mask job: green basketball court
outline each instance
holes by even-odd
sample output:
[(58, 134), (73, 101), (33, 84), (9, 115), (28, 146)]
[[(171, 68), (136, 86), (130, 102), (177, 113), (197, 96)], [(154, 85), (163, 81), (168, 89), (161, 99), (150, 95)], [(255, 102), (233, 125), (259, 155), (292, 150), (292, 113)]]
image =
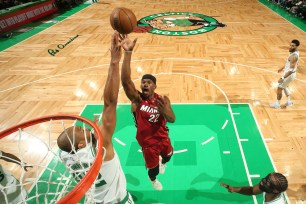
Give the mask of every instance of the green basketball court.
[[(122, 167), (127, 179), (127, 188), (132, 195), (136, 203), (208, 203), (212, 204), (229, 203), (263, 203), (262, 195), (254, 197), (228, 193), (226, 189), (218, 185), (223, 182), (235, 186), (258, 185), (260, 178), (275, 170), (259, 129), (249, 104), (231, 104), (231, 113), (227, 104), (173, 104), (173, 108), (177, 118), (174, 124), (168, 124), (171, 141), (174, 148), (174, 154), (167, 166), (165, 174), (157, 176), (163, 185), (163, 191), (157, 191), (152, 187), (147, 175), (141, 150), (135, 138), (136, 130), (130, 111), (130, 104), (119, 104), (117, 110), (117, 124), (113, 140), (114, 146), (120, 158)], [(80, 115), (93, 120), (95, 115), (100, 114), (104, 106), (100, 105), (86, 105)], [(49, 168), (65, 173), (62, 164), (52, 161), (42, 176), (50, 176)], [(34, 196), (36, 188), (31, 191), (30, 196)], [(50, 192), (56, 187), (49, 187)], [(39, 191), (45, 187), (38, 187)]]

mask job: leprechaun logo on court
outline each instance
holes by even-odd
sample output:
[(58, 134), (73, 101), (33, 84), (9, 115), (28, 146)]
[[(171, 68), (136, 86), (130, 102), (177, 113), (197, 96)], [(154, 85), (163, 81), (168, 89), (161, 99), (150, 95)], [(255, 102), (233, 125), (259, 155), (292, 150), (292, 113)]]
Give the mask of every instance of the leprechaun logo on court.
[(204, 15), (203, 14), (187, 12), (168, 12), (162, 13), (155, 14), (141, 18), (137, 23), (137, 28), (133, 31), (139, 33), (144, 32), (148, 32), (154, 34), (170, 36), (178, 36), (195, 35), (205, 33), (213, 30), (219, 27), (225, 27), (225, 24), (218, 22), (215, 18)]

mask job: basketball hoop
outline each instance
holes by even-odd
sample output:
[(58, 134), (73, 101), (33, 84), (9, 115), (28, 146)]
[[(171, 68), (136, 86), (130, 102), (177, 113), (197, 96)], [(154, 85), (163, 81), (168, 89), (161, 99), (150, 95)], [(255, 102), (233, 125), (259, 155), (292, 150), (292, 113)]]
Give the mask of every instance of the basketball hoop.
[[(96, 139), (98, 142), (98, 144), (96, 156), (92, 164), (89, 169), (85, 175), (75, 186), (71, 187), (73, 189), (65, 195), (57, 196), (62, 193), (57, 193), (56, 203), (61, 204), (65, 204), (70, 203), (74, 204), (78, 202), (90, 188), (94, 182), (99, 172), (100, 168), (102, 164), (102, 134), (96, 124), (88, 119), (80, 116), (63, 114), (54, 115), (46, 116), (34, 119), (27, 121), (6, 129), (0, 132), (0, 139), (10, 135), (18, 131), (22, 131), (26, 128), (30, 127), (47, 122), (57, 121), (61, 120), (63, 122), (65, 120), (80, 122), (89, 126), (94, 129)], [(61, 171), (59, 175), (63, 175)], [(53, 156), (56, 153), (52, 152)], [(36, 197), (36, 202), (38, 200)], [(20, 134), (22, 133), (17, 133)]]

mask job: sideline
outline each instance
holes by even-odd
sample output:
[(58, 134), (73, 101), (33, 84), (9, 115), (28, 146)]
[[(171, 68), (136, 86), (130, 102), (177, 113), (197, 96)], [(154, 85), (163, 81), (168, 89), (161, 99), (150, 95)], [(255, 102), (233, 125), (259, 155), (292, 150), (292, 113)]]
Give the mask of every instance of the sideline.
[(291, 23), (297, 27), (301, 30), (305, 32), (306, 32), (306, 20), (303, 20), (295, 16), (295, 15), (288, 12), (287, 11), (276, 4), (270, 2), (266, 0), (258, 0), (258, 2), (259, 2), (282, 17), (286, 20)]
[(79, 5), (74, 7), (69, 10), (63, 11), (59, 11), (55, 13), (45, 17), (21, 26), (10, 31), (7, 31), (13, 33), (12, 37), (8, 39), (2, 38), (0, 40), (0, 52), (1, 52), (27, 39), (34, 36), (42, 31), (43, 31), (61, 22), (75, 14), (90, 6), (91, 5), (93, 5), (87, 1), (82, 4)]

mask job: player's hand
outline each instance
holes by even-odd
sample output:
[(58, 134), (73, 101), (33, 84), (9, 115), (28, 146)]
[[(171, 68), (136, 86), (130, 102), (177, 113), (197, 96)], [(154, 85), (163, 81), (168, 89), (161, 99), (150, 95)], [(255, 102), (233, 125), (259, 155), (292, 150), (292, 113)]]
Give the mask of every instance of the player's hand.
[(220, 186), (222, 186), (228, 190), (228, 192), (232, 192), (231, 193), (235, 192), (235, 188), (231, 186), (227, 185), (229, 184), (220, 183)]
[(277, 72), (280, 73), (283, 69), (284, 68), (280, 68), (280, 70), (279, 68)]
[(128, 35), (125, 35), (121, 34), (120, 37), (121, 44), (122, 48), (126, 51), (133, 51), (134, 48), (136, 44), (137, 40), (137, 39), (136, 37), (133, 41), (129, 39)]
[(156, 104), (159, 110), (162, 111), (165, 107), (165, 101), (163, 96), (159, 96), (156, 100)]
[(93, 122), (97, 125), (99, 125), (100, 117), (100, 115), (94, 115), (94, 121)]
[(281, 77), (278, 81), (278, 83), (282, 83), (284, 81)]
[(164, 113), (168, 111), (167, 108), (169, 108), (169, 100), (165, 100), (167, 99), (166, 96), (159, 96), (158, 100), (157, 98), (156, 100), (156, 104), (158, 108), (158, 110), (162, 113)]
[(113, 63), (119, 63), (119, 62), (121, 58), (121, 46), (119, 40), (119, 33), (116, 31), (115, 31), (112, 36), (111, 45), (110, 52), (111, 50), (111, 59)]

